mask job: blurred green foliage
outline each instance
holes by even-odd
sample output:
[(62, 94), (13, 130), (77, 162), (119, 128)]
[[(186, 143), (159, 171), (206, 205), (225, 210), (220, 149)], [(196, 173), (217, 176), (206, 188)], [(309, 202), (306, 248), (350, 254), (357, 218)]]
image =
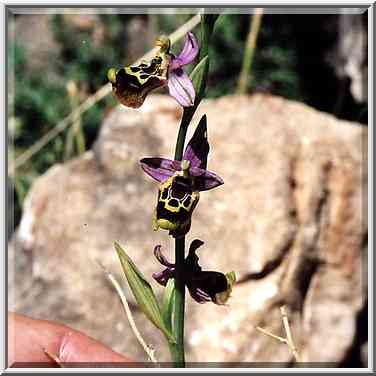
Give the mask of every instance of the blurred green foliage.
[[(287, 98), (301, 99), (301, 94), (299, 88), (299, 77), (296, 70), (296, 60), (294, 52), (294, 41), (287, 37), (290, 32), (288, 23), (284, 28), (276, 30), (268, 25), (268, 16), (264, 15), (258, 39), (254, 61), (249, 78), (249, 87), (251, 91), (268, 91)], [(214, 38), (211, 51), (212, 55), (211, 61), (215, 62), (211, 68), (209, 88), (208, 96), (218, 97), (235, 91), (244, 53), (244, 48), (249, 28), (250, 19), (249, 15), (235, 15), (230, 14), (221, 16), (216, 25)]]
[[(10, 142), (14, 144), (13, 157), (17, 157), (71, 112), (72, 108), (67, 89), (68, 82), (74, 82), (79, 89), (82, 99), (93, 93), (107, 82), (106, 75), (108, 68), (119, 62), (124, 61), (126, 57), (126, 50), (116, 47), (122, 44), (123, 19), (116, 15), (99, 15), (104, 33), (99, 45), (94, 45), (93, 33), (95, 29), (81, 31), (66, 22), (63, 16), (58, 14), (52, 18), (50, 27), (55, 40), (59, 47), (58, 59), (53, 60), (48, 72), (30, 68), (26, 51), (26, 46), (18, 38), (10, 47), (8, 64), (10, 72), (14, 72), (15, 81), (14, 86), (13, 110), (9, 128)], [(30, 160), (18, 169), (12, 180), (14, 199), (14, 219), (15, 225), (19, 222), (22, 204), (26, 194), (35, 178), (44, 172), (54, 164), (63, 161), (68, 129), (47, 145)], [(95, 139), (106, 108), (115, 105), (113, 97), (107, 97), (83, 115), (82, 124), (86, 144), (90, 147)]]
[[(72, 102), (67, 91), (67, 82), (73, 82), (76, 86), (80, 102), (107, 82), (106, 73), (109, 68), (129, 62), (128, 43), (139, 34), (129, 32), (129, 24), (139, 15), (125, 14), (98, 14), (93, 27), (79, 28), (76, 23), (68, 22), (65, 15), (58, 14), (51, 17), (49, 28), (56, 45), (55, 58), (45, 65), (47, 69), (32, 69), (29, 63), (28, 49), (21, 38), (16, 38), (9, 46), (8, 63), (9, 71), (14, 73), (14, 96), (9, 100), (14, 109), (9, 122), (9, 137), (14, 146), (14, 156), (18, 156), (72, 111)], [(304, 26), (296, 23), (297, 18), (289, 18), (285, 15), (264, 15), (262, 21), (252, 68), (249, 85), (251, 92), (260, 91), (274, 94), (312, 104), (317, 104), (317, 94), (304, 89), (303, 82), (314, 82), (315, 78), (302, 74), (301, 65), (301, 54), (306, 55), (308, 46), (297, 43), (298, 36)], [(216, 24), (210, 49), (211, 60), (207, 97), (217, 97), (235, 92), (244, 54), (244, 47), (250, 24), (250, 16), (246, 14), (227, 14), (220, 16)], [(18, 169), (9, 189), (15, 193), (14, 222), (18, 223), (24, 198), (34, 179), (56, 163), (64, 161), (67, 137), (67, 130), (58, 136), (31, 159)], [(169, 34), (193, 16), (188, 12), (184, 14), (142, 15), (148, 28), (149, 42), (144, 46), (145, 50), (152, 45), (154, 37), (160, 33)], [(105, 112), (117, 103), (112, 96), (108, 96), (82, 116), (81, 123), (86, 145), (89, 149), (95, 139)], [(313, 31), (310, 47), (315, 43), (322, 43)], [(173, 46), (172, 52), (179, 52), (181, 44)], [(354, 109), (361, 110), (366, 113), (366, 104)], [(321, 87), (317, 88), (332, 98), (332, 93), (323, 91)], [(318, 108), (330, 111), (330, 106), (320, 108), (320, 102)], [(198, 26), (194, 31), (197, 35), (201, 32)], [(325, 99), (323, 94), (319, 99)]]
[[(295, 42), (291, 36), (292, 32), (290, 24), (281, 22), (277, 27), (273, 27), (270, 16), (265, 15), (263, 20), (258, 38), (258, 42), (250, 79), (250, 91), (264, 91), (289, 98), (302, 99), (299, 83), (299, 77), (296, 67), (297, 61), (295, 51), (296, 47)], [(244, 48), (250, 24), (250, 16), (246, 14), (223, 14), (217, 20), (210, 49), (211, 62), (207, 97), (218, 97), (235, 92), (244, 54)], [(159, 15), (155, 23), (159, 26), (164, 25), (163, 32), (170, 33), (192, 16), (188, 14), (181, 14), (176, 18), (172, 18), (168, 15)], [(200, 30), (198, 26), (194, 31), (199, 36)], [(176, 53), (180, 48), (174, 47)], [(273, 15), (273, 20), (279, 15)]]

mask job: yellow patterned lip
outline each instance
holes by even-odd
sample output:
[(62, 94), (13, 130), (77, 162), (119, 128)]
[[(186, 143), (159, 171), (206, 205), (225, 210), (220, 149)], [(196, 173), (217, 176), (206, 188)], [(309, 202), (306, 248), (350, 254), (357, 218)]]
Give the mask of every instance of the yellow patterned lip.
[(178, 225), (177, 224), (170, 221), (166, 219), (158, 219), (157, 222), (160, 228), (167, 230), (173, 231), (176, 230)]

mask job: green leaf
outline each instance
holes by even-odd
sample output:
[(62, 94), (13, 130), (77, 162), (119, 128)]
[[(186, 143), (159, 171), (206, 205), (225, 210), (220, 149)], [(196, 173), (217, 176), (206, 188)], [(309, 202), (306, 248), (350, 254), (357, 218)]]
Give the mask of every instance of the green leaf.
[(195, 106), (197, 106), (201, 100), (204, 94), (206, 83), (207, 76), (209, 69), (209, 59), (207, 55), (196, 65), (190, 76), (191, 79), (196, 93), (196, 101)]
[(161, 311), (154, 293), (151, 286), (130, 258), (119, 244), (115, 241), (114, 245), (122, 266), (125, 275), (131, 290), (141, 310), (149, 319), (154, 325), (164, 333), (168, 340), (175, 343), (176, 342), (174, 337), (170, 330), (168, 330), (163, 320)]
[(207, 54), (208, 56), (210, 41), (216, 21), (219, 15), (213, 14), (206, 14), (204, 9), (204, 13), (201, 16), (201, 30), (200, 51), (199, 56), (200, 60), (206, 56)]
[(208, 14), (204, 12), (204, 13), (202, 16), (202, 21), (205, 26), (205, 28), (206, 26), (211, 33), (212, 33), (213, 30), (216, 22), (220, 14)]
[[(185, 107), (183, 113), (183, 117), (180, 126), (187, 129), (192, 118), (200, 102), (204, 95), (206, 84), (206, 80), (209, 69), (209, 61), (208, 56), (205, 56), (196, 66), (190, 75), (196, 93), (196, 97), (194, 105), (190, 107)], [(180, 146), (179, 152), (175, 154), (175, 159), (180, 159), (183, 152), (183, 143)]]
[(163, 301), (162, 308), (162, 317), (166, 326), (168, 330), (172, 332), (172, 314), (174, 305), (175, 297), (175, 280), (171, 278), (168, 281), (164, 291)]

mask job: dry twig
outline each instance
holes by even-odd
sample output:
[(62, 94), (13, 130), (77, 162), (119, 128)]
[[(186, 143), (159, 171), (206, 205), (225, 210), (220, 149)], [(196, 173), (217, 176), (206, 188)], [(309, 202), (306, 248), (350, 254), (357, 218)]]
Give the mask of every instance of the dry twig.
[(296, 347), (293, 340), (289, 323), (287, 315), (285, 306), (281, 306), (280, 309), (282, 317), (283, 324), (285, 331), (286, 335), (287, 343), (294, 357), (297, 362), (299, 361), (299, 355)]
[(282, 317), (282, 321), (286, 335), (286, 338), (281, 337), (271, 333), (268, 331), (258, 326), (257, 325), (256, 330), (260, 331), (260, 332), (277, 340), (278, 340), (283, 343), (287, 344), (291, 352), (294, 357), (296, 362), (299, 362), (300, 360), (298, 352), (292, 337), (291, 331), (287, 315), (285, 306), (280, 306), (280, 310)]

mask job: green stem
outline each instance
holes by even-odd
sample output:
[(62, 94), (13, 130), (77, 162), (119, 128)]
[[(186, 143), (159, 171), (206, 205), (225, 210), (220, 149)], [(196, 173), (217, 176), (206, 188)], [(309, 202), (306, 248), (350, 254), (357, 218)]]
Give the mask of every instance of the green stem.
[(176, 269), (175, 286), (174, 322), (174, 330), (177, 343), (175, 344), (173, 353), (172, 354), (175, 367), (185, 367), (184, 335), (185, 294), (184, 270), (185, 248), (185, 237), (182, 237), (175, 239), (175, 265)]
[[(175, 239), (175, 266), (176, 270), (175, 279), (175, 291), (174, 314), (173, 313), (174, 323), (173, 327), (177, 344), (170, 344), (170, 349), (175, 368), (176, 367), (185, 367), (184, 335), (184, 324), (185, 302), (184, 262), (185, 256), (185, 237), (182, 237)], [(185, 108), (183, 114), (178, 134), (175, 152), (175, 160), (182, 160), (185, 141), (188, 127), (194, 111), (189, 108)]]
[[(169, 343), (170, 351), (175, 367), (185, 367), (184, 334), (185, 295), (184, 267), (185, 255), (185, 237), (180, 237), (175, 240), (175, 292), (173, 312), (173, 328), (176, 340), (176, 344)], [(204, 93), (208, 68), (208, 64), (203, 76), (196, 87), (196, 100), (194, 106), (184, 108), (184, 110), (180, 126), (177, 139), (174, 159), (181, 161), (183, 156), (185, 141), (189, 124)], [(209, 41), (217, 16), (203, 15), (201, 26), (201, 45), (199, 61), (208, 54), (208, 47)]]
[(190, 107), (188, 107), (184, 109), (184, 110), (179, 130), (175, 149), (175, 154), (174, 159), (177, 160), (182, 160), (183, 153), (185, 141), (186, 136), (189, 124), (194, 112), (195, 111), (192, 111)]
[(171, 343), (173, 342), (168, 341), (169, 348), (171, 356), (172, 362), (173, 360), (174, 367), (178, 367), (179, 362), (177, 352), (177, 347), (176, 343)]

